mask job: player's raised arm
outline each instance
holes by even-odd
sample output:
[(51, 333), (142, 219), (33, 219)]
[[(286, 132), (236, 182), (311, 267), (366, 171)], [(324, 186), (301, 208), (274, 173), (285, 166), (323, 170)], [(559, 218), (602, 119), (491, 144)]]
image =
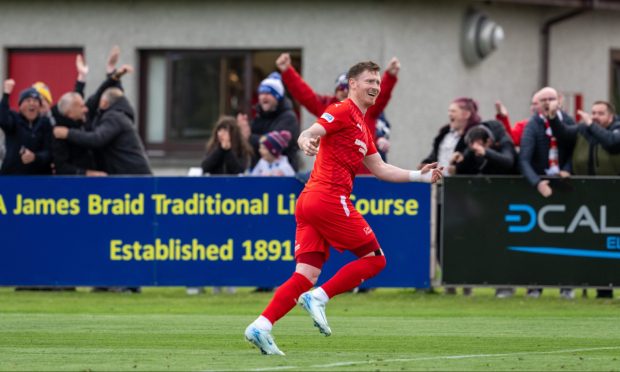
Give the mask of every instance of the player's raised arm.
[(364, 158), (364, 164), (375, 177), (384, 181), (401, 183), (406, 182), (417, 182), (434, 183), (438, 181), (442, 178), (442, 171), (443, 167), (438, 167), (436, 161), (435, 163), (427, 164), (419, 170), (407, 170), (388, 164), (383, 161), (378, 153), (375, 153)]
[(299, 148), (303, 151), (305, 155), (310, 156), (315, 156), (318, 152), (319, 148), (320, 138), (326, 134), (325, 128), (321, 125), (315, 122), (311, 127), (303, 131), (298, 138), (298, 142)]

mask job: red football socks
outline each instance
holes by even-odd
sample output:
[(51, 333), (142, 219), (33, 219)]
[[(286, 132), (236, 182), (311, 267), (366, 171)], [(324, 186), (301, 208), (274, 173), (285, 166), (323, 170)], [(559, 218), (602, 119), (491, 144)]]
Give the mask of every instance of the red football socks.
[(321, 287), (330, 298), (332, 298), (337, 295), (351, 290), (359, 286), (363, 281), (371, 278), (378, 274), (385, 267), (386, 263), (385, 256), (370, 256), (366, 257), (360, 258), (344, 266), (331, 278), (325, 283)]
[(277, 289), (271, 301), (261, 315), (268, 319), (273, 324), (285, 315), (296, 305), (296, 301), (299, 296), (313, 287), (313, 283), (309, 281), (306, 277), (296, 272)]

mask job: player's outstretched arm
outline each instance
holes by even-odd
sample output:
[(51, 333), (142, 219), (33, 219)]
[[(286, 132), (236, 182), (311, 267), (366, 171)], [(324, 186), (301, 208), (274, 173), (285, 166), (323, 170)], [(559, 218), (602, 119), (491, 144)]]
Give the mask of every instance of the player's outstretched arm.
[(442, 171), (443, 167), (438, 167), (436, 161), (435, 163), (427, 164), (419, 170), (406, 170), (384, 162), (378, 153), (375, 153), (364, 158), (364, 165), (379, 179), (390, 182), (402, 183), (405, 182), (417, 182), (434, 183), (438, 181), (442, 178)]
[(310, 156), (315, 156), (318, 152), (319, 148), (320, 138), (326, 134), (325, 128), (321, 125), (315, 122), (311, 127), (303, 131), (298, 138), (298, 142), (299, 148), (303, 151), (305, 155)]

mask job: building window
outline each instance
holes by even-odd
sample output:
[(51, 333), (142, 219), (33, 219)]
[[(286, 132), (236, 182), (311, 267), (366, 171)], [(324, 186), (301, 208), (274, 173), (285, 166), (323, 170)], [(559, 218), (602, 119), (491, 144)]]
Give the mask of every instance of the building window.
[[(195, 50), (141, 50), (140, 55), (141, 72), (140, 83), (141, 100), (140, 109), (140, 130), (150, 155), (154, 157), (172, 155), (182, 157), (198, 157), (203, 155), (205, 143), (209, 138), (214, 124), (221, 115), (235, 115), (240, 112), (252, 113), (252, 105), (256, 98), (255, 92), (258, 84), (266, 75), (275, 70), (275, 59), (284, 51), (276, 50), (246, 51)], [(291, 52), (295, 64), (299, 69), (300, 51)]]

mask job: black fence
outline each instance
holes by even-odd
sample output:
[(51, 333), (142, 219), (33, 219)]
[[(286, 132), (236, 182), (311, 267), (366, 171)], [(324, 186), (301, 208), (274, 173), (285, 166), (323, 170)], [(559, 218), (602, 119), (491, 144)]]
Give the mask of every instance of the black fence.
[(441, 203), (442, 267), (444, 284), (548, 286), (611, 287), (620, 285), (620, 178), (576, 178), (550, 180), (554, 193), (550, 198), (544, 198), (521, 177), (450, 177), (445, 180)]

